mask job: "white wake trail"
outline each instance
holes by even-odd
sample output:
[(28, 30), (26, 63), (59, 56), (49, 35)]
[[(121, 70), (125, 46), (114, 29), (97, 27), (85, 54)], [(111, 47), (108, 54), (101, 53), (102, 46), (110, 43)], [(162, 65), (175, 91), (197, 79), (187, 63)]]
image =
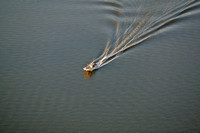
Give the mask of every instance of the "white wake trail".
[[(155, 18), (154, 13), (154, 11), (156, 7), (152, 6), (146, 13), (143, 18), (143, 19), (136, 23), (137, 19), (133, 18), (131, 23), (127, 26), (127, 28), (123, 30), (121, 25), (124, 23), (117, 22), (116, 27), (115, 40), (112, 45), (111, 42), (112, 41), (108, 41), (106, 46), (102, 54), (97, 58), (91, 62), (88, 66), (83, 69), (85, 70), (92, 71), (110, 63), (112, 61), (119, 57), (119, 54), (124, 52), (129, 49), (141, 43), (149, 38), (158, 34), (160, 29), (169, 23), (182, 17), (185, 16), (185, 12), (190, 9), (196, 6), (199, 6), (200, 4), (197, 0), (192, 0), (188, 1), (184, 2), (186, 3), (181, 3), (174, 8), (165, 9), (162, 14), (161, 14)], [(114, 47), (111, 46), (113, 45)]]

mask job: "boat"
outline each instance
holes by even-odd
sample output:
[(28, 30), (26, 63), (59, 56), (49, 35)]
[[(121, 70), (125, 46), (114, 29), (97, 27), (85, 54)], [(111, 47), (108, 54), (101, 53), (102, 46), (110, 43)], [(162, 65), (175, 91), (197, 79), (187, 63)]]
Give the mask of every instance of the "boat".
[(92, 62), (90, 64), (83, 68), (83, 70), (92, 72), (93, 71), (96, 69), (100, 68), (99, 67), (98, 63)]

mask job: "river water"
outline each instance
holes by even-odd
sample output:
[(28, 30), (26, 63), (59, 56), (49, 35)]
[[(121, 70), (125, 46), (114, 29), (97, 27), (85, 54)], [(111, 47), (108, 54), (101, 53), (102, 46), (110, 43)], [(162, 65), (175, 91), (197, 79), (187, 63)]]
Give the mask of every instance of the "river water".
[(144, 16), (148, 9), (154, 9), (151, 19), (158, 19), (159, 15), (176, 8), (182, 3), (188, 2), (190, 0), (173, 0), (169, 1), (145, 0), (73, 0), (39, 0), (35, 1), (9, 0), (0, 0), (0, 37), (0, 132), (102, 132), (129, 132), (164, 131), (179, 132), (177, 131), (195, 132), (200, 131), (200, 108), (199, 104), (200, 98), (200, 48), (199, 44), (200, 40), (200, 27), (199, 23), (200, 17), (200, 5), (198, 0), (194, 1), (192, 8), (182, 7), (188, 9), (176, 15), (180, 17), (158, 29), (158, 33), (125, 52), (115, 60), (98, 70), (92, 73), (85, 73), (82, 69), (92, 60), (99, 56), (103, 51), (108, 40), (112, 40), (115, 33), (117, 21), (130, 20), (134, 17), (138, 20)]

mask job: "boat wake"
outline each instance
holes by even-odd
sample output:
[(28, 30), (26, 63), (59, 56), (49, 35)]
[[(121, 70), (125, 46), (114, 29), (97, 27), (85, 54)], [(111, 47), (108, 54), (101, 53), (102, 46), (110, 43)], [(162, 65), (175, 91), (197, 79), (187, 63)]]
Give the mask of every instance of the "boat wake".
[[(129, 49), (137, 45), (151, 37), (156, 35), (159, 33), (159, 29), (160, 29), (166, 25), (180, 18), (191, 14), (192, 13), (187, 13), (196, 7), (200, 5), (200, 2), (196, 0), (182, 0), (176, 1), (172, 0), (168, 7), (166, 4), (166, 7), (162, 9), (158, 9), (154, 6), (148, 7), (148, 9), (145, 8), (146, 12), (147, 13), (142, 13), (144, 17), (141, 17), (141, 12), (144, 12), (144, 7), (142, 7), (142, 5), (137, 6), (137, 7), (134, 11), (134, 17), (133, 15), (129, 15), (130, 13), (129, 12), (125, 10), (124, 13), (118, 11), (117, 13), (120, 17), (127, 18), (132, 18), (129, 20), (127, 19), (119, 21), (116, 21), (116, 30), (113, 38), (107, 42), (107, 44), (104, 50), (101, 55), (90, 63), (90, 64), (83, 68), (86, 71), (92, 71), (100, 68), (106, 65), (117, 58), (124, 52)], [(108, 5), (116, 6), (118, 8), (122, 8), (123, 6), (123, 2), (105, 2), (107, 6)], [(134, 5), (135, 3), (131, 3), (129, 2), (130, 7)], [(140, 17), (138, 17), (138, 14), (140, 14)], [(167, 1), (163, 1), (164, 3)]]

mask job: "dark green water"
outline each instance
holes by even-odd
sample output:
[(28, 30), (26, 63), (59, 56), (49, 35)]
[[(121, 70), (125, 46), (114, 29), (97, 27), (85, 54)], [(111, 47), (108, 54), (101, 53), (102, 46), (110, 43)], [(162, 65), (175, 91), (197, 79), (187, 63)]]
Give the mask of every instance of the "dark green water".
[[(115, 25), (112, 20), (128, 19), (128, 16), (119, 17), (119, 13), (127, 10), (134, 16), (139, 17), (144, 16), (147, 7), (154, 7), (158, 14), (166, 9), (175, 8), (181, 1), (171, 1), (166, 4), (166, 1), (147, 0), (135, 1), (132, 2), (123, 0), (110, 3), (99, 0), (64, 0), (23, 1), (21, 0), (1, 0), (0, 3), (0, 132), (93, 132), (121, 132), (168, 131), (175, 132), (180, 131), (195, 132), (200, 131), (200, 65), (199, 56), (200, 58), (200, 28), (199, 24), (200, 16), (200, 7), (197, 0), (197, 5), (184, 13), (183, 17), (159, 29), (159, 34), (143, 42), (139, 45), (129, 50), (112, 62), (93, 73), (89, 78), (82, 69), (85, 65), (98, 56), (104, 49), (108, 39), (112, 39), (115, 29)], [(132, 10), (141, 5), (141, 11), (136, 13)]]

